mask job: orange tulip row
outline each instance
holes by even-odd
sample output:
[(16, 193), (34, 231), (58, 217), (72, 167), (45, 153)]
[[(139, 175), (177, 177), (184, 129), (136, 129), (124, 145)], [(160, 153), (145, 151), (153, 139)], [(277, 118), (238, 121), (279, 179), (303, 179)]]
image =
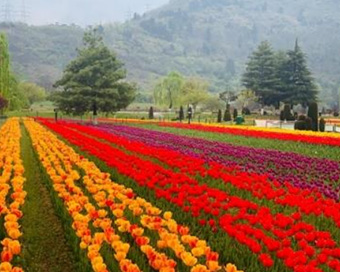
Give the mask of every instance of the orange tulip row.
[(25, 201), (26, 193), (23, 189), (25, 178), (23, 177), (24, 169), (20, 155), (20, 141), (21, 135), (20, 130), (19, 119), (15, 118), (11, 118), (0, 128), (0, 211), (0, 215), (4, 217), (4, 228), (6, 233), (6, 237), (1, 242), (2, 247), (1, 256), (0, 271), (7, 272), (23, 272), (22, 268), (13, 266), (11, 262), (13, 258), (21, 253), (21, 245), (18, 239), (23, 235), (20, 229), (19, 220), (23, 215), (20, 209)]
[[(207, 242), (189, 234), (189, 228), (178, 224), (172, 217), (171, 212), (164, 212), (138, 196), (130, 189), (113, 182), (108, 173), (101, 172), (94, 163), (79, 155), (70, 147), (62, 142), (53, 134), (37, 123), (31, 120), (25, 120), (25, 125), (30, 133), (33, 144), (48, 174), (53, 182), (53, 186), (63, 200), (74, 221), (72, 225), (81, 241), (80, 247), (88, 252), (88, 256), (95, 271), (105, 272), (107, 268), (102, 257), (99, 252), (103, 243), (108, 243), (115, 253), (112, 257), (117, 260), (121, 271), (137, 272), (141, 270), (127, 258), (130, 249), (130, 245), (122, 241), (118, 233), (130, 235), (142, 254), (147, 258), (150, 266), (155, 270), (163, 272), (169, 272), (176, 271), (177, 261), (186, 266), (190, 267), (190, 272), (224, 271), (231, 272), (238, 271), (234, 265), (220, 266), (218, 260), (218, 254), (212, 251)], [(163, 252), (165, 248), (172, 251), (176, 254), (176, 261), (170, 258)], [(152, 241), (155, 236), (149, 237), (145, 234), (150, 232), (158, 235), (159, 239)], [(83, 173), (83, 177), (78, 173), (79, 169)]]

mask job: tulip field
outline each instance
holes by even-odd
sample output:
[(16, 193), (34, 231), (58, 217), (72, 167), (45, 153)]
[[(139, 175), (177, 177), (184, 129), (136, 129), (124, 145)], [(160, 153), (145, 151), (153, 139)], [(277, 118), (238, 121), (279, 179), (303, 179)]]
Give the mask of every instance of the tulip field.
[(73, 121), (55, 121), (51, 119), (11, 118), (0, 126), (0, 220), (1, 258), (0, 271), (87, 271), (104, 272), (108, 271), (215, 272), (267, 272), (307, 272), (340, 271), (340, 136), (335, 133), (290, 132), (277, 130), (212, 125), (146, 122), (104, 120), (97, 125)]

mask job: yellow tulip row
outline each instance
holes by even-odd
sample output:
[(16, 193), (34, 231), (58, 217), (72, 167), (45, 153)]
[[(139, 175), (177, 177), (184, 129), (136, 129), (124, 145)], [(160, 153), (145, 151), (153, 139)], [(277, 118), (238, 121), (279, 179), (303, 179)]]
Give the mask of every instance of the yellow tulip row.
[[(126, 256), (129, 250), (129, 244), (122, 242), (119, 236), (115, 234), (112, 224), (112, 220), (107, 217), (107, 212), (102, 209), (98, 209), (91, 203), (89, 198), (85, 195), (81, 186), (77, 185), (81, 177), (77, 171), (73, 169), (75, 160), (81, 160), (78, 155), (40, 125), (32, 121), (25, 120), (24, 123), (31, 137), (34, 148), (38, 154), (44, 168), (53, 182), (53, 187), (63, 201), (69, 213), (73, 220), (72, 227), (80, 241), (80, 248), (87, 250), (87, 255), (95, 272), (107, 272), (108, 270), (100, 251), (104, 242), (108, 243), (116, 253), (115, 255), (122, 255)], [(138, 269), (132, 270), (131, 268), (136, 267), (132, 262), (126, 259), (119, 260), (119, 266), (127, 266), (130, 270), (123, 271), (139, 271)], [(96, 228), (96, 232), (91, 230), (92, 226)]]
[(6, 237), (1, 242), (2, 247), (1, 256), (0, 271), (22, 272), (23, 268), (15, 267), (11, 264), (13, 257), (19, 255), (21, 252), (21, 245), (18, 239), (22, 234), (18, 220), (24, 215), (20, 210), (25, 201), (26, 193), (23, 189), (23, 185), (26, 179), (23, 177), (24, 169), (20, 156), (20, 141), (21, 135), (19, 122), (19, 118), (11, 118), (0, 128), (0, 211), (0, 215), (4, 217), (4, 226), (6, 233)]
[[(173, 251), (178, 259), (185, 265), (191, 268), (191, 272), (220, 271), (234, 272), (238, 271), (234, 265), (230, 264), (223, 267), (218, 263), (218, 254), (212, 251), (205, 241), (189, 234), (189, 228), (179, 225), (172, 217), (171, 212), (164, 212), (138, 196), (130, 189), (113, 182), (108, 173), (101, 172), (94, 163), (78, 155), (73, 149), (62, 142), (53, 134), (39, 124), (31, 120), (25, 120), (25, 125), (30, 133), (33, 144), (54, 185), (53, 186), (63, 200), (74, 221), (73, 226), (78, 236), (81, 240), (80, 247), (87, 251), (94, 271), (106, 271), (106, 267), (102, 258), (99, 253), (103, 242), (110, 244), (115, 253), (113, 257), (118, 261), (121, 271), (141, 271), (136, 265), (126, 258), (130, 248), (129, 244), (123, 243), (117, 233), (124, 233), (132, 236), (136, 244), (149, 261), (149, 265), (155, 270), (163, 272), (170, 272), (175, 271), (177, 262), (159, 251), (167, 248)], [(150, 238), (145, 235), (146, 231), (155, 233), (159, 238), (153, 247)], [(91, 234), (89, 223), (97, 232)], [(81, 178), (76, 169), (84, 174)], [(201, 264), (202, 260), (207, 260)], [(90, 198), (86, 197), (85, 192)]]

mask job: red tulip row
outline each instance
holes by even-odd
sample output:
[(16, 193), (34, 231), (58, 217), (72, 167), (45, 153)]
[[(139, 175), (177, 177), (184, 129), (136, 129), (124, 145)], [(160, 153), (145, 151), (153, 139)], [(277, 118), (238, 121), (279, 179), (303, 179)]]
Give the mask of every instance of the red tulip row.
[[(201, 240), (197, 237), (190, 235), (189, 228), (179, 224), (173, 219), (171, 212), (164, 212), (137, 195), (130, 189), (116, 183), (110, 179), (110, 174), (101, 172), (94, 163), (79, 155), (70, 147), (61, 141), (49, 131), (35, 122), (25, 120), (25, 125), (30, 133), (33, 144), (45, 169), (53, 182), (53, 188), (58, 192), (58, 196), (62, 199), (74, 221), (72, 226), (81, 240), (80, 246), (83, 250), (87, 250), (87, 255), (95, 272), (108, 272), (101, 250), (103, 244), (110, 245), (115, 253), (114, 257), (119, 264), (120, 271), (137, 272), (141, 270), (126, 257), (131, 246), (122, 241), (119, 234), (126, 233), (134, 240), (140, 251), (148, 260), (147, 269), (164, 272), (175, 272), (178, 263), (161, 251), (165, 249), (172, 250), (175, 254), (177, 259), (183, 263), (181, 267), (187, 267), (192, 272), (215, 272), (219, 271), (238, 272), (237, 268), (230, 263), (223, 267), (219, 264), (219, 255), (210, 248), (205, 240)], [(155, 240), (155, 234), (160, 238)], [(113, 228), (113, 223), (116, 227), (117, 231)], [(79, 174), (80, 169), (84, 176)], [(134, 256), (136, 260), (139, 256)], [(156, 246), (152, 246), (153, 242)]]
[[(208, 223), (212, 229), (222, 228), (227, 234), (259, 255), (259, 260), (267, 267), (272, 267), (274, 260), (282, 259), (285, 265), (295, 271), (324, 271), (320, 267), (340, 271), (340, 249), (328, 231), (318, 231), (314, 226), (303, 221), (298, 212), (287, 215), (279, 213), (274, 214), (269, 208), (258, 205), (251, 201), (230, 195), (224, 191), (204, 185), (200, 185), (197, 180), (181, 172), (177, 172), (165, 168), (153, 162), (134, 155), (130, 155), (111, 145), (106, 144), (68, 128), (67, 125), (61, 125), (44, 122), (47, 126), (61, 135), (74, 144), (91, 154), (96, 156), (104, 161), (110, 166), (116, 168), (120, 174), (130, 177), (141, 186), (145, 186), (155, 191), (157, 197), (163, 198), (180, 207), (186, 212), (190, 212), (199, 218), (202, 225)], [(303, 196), (307, 192), (301, 191), (299, 195)], [(277, 188), (279, 196), (283, 191)], [(292, 193), (296, 191), (295, 187), (290, 189)], [(251, 176), (250, 180), (255, 180), (255, 176)]]
[(321, 136), (323, 137), (317, 136), (300, 134), (296, 134), (284, 132), (276, 132), (255, 130), (240, 128), (224, 127), (212, 126), (208, 126), (196, 124), (192, 124), (168, 123), (158, 123), (159, 126), (180, 128), (181, 129), (188, 129), (209, 132), (223, 133), (241, 136), (257, 138), (263, 138), (280, 140), (287, 141), (293, 141), (306, 143), (311, 144), (321, 145), (340, 146), (340, 137)]
[(184, 155), (178, 152), (162, 148), (149, 146), (142, 143), (128, 140), (124, 138), (89, 127), (73, 124), (67, 124), (68, 127), (99, 139), (103, 139), (113, 144), (140, 156), (148, 157), (151, 159), (156, 159), (170, 167), (177, 170), (184, 174), (188, 174), (191, 176), (207, 177), (215, 179), (220, 179), (226, 184), (230, 183), (238, 189), (250, 192), (255, 198), (271, 200), (279, 205), (297, 208), (297, 211), (305, 215), (313, 215), (318, 216), (322, 215), (330, 219), (340, 228), (340, 203), (328, 198), (323, 198), (319, 192), (306, 190), (295, 187), (288, 183), (283, 186), (278, 181), (269, 181), (266, 175), (261, 175), (254, 173), (248, 173), (238, 170), (237, 167), (226, 167), (223, 165), (215, 163), (209, 163), (206, 165), (204, 161), (200, 159)]

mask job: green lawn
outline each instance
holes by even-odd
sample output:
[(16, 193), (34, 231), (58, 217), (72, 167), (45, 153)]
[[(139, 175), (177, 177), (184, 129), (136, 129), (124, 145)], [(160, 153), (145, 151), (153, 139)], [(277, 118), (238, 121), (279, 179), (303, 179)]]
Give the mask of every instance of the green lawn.
[(30, 139), (26, 131), (22, 126), (21, 133), (22, 131), (21, 149), (25, 172), (26, 181), (24, 189), (27, 193), (27, 198), (23, 210), (22, 228), (24, 233), (23, 240), (23, 248), (22, 257), (26, 271), (38, 272), (42, 271), (57, 272), (71, 272), (76, 271), (81, 272), (77, 267), (77, 262), (72, 251), (67, 239), (62, 221), (58, 216), (55, 209), (50, 192), (46, 185), (48, 181), (39, 167), (40, 163), (35, 156)]

